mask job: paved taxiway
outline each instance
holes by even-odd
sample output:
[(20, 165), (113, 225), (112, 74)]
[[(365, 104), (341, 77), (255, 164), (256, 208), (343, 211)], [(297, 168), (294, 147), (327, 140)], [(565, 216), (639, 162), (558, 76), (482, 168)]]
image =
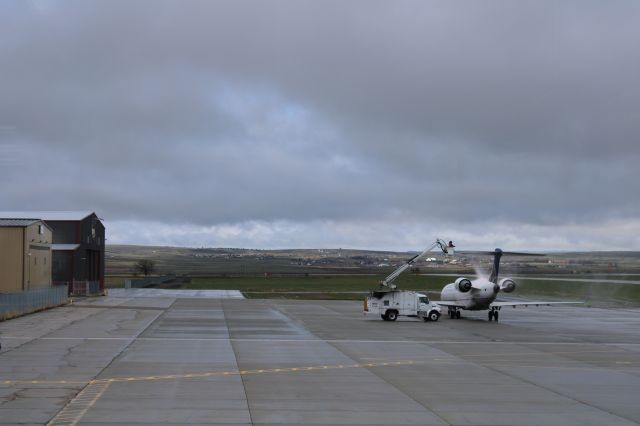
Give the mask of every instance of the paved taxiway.
[(65, 424), (211, 424), (300, 425), (304, 424), (487, 425), (631, 425), (640, 422), (640, 310), (563, 306), (502, 310), (500, 323), (486, 322), (486, 313), (471, 313), (463, 320), (442, 319), (436, 323), (423, 323), (409, 318), (392, 323), (362, 316), (360, 302), (334, 301), (251, 300), (164, 297), (112, 297), (98, 298), (0, 323), (0, 423)]

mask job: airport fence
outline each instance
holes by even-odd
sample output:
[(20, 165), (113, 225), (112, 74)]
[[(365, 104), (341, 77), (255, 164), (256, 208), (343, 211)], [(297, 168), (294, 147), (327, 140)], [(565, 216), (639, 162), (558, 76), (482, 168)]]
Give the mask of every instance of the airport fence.
[(62, 305), (68, 303), (68, 289), (66, 285), (61, 286), (56, 286), (45, 288), (29, 290), (15, 293), (0, 293), (0, 321), (12, 318), (30, 313), (49, 308)]
[(103, 291), (100, 287), (100, 281), (77, 281), (75, 280), (71, 282), (70, 295), (75, 296), (90, 296), (103, 295)]
[(125, 288), (142, 288), (154, 285), (162, 284), (170, 282), (175, 281), (176, 277), (175, 275), (165, 275), (167, 276), (148, 277), (136, 279), (125, 279)]

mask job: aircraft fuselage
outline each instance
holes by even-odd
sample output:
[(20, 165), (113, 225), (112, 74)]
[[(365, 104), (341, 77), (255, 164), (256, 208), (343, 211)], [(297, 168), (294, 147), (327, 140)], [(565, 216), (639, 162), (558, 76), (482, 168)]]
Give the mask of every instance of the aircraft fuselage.
[(459, 290), (454, 282), (446, 285), (441, 292), (441, 301), (456, 302), (464, 305), (460, 309), (471, 310), (485, 310), (490, 309), (490, 304), (496, 299), (499, 289), (495, 284), (485, 278), (480, 278), (472, 281), (472, 286), (470, 290), (465, 292)]

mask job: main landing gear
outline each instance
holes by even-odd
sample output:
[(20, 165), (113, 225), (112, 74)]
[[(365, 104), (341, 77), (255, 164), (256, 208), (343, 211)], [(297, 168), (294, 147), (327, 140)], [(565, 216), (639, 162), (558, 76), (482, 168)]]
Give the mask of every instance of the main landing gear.
[(448, 311), (449, 317), (452, 319), (459, 319), (461, 318), (461, 314), (460, 310), (450, 308)]
[(498, 309), (490, 309), (488, 313), (488, 320), (490, 321), (494, 320), (497, 322), (499, 318), (499, 314)]

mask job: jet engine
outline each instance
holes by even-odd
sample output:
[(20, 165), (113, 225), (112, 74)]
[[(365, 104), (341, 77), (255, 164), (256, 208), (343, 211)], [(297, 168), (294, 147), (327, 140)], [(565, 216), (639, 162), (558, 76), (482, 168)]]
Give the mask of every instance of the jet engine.
[(470, 280), (466, 278), (462, 277), (459, 278), (455, 280), (455, 288), (459, 291), (464, 293), (470, 291), (472, 287), (472, 284)]
[(504, 278), (500, 280), (499, 285), (500, 290), (506, 293), (509, 293), (514, 291), (516, 287), (516, 282), (509, 278)]

